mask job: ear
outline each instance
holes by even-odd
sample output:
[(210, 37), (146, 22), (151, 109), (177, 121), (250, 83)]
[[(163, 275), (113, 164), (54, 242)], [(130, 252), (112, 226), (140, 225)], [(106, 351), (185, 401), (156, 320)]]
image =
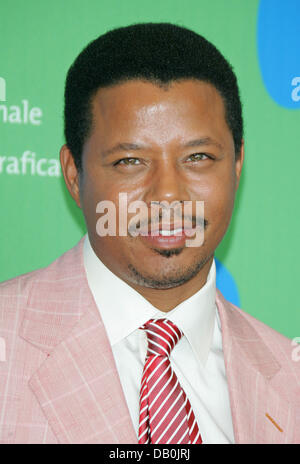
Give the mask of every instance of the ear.
[(243, 138), (241, 145), (240, 155), (239, 157), (235, 162), (236, 183), (235, 190), (237, 190), (239, 185), (240, 179), (241, 174), (244, 161), (244, 140)]
[(79, 173), (75, 164), (74, 159), (71, 152), (66, 144), (61, 147), (60, 154), (60, 161), (65, 183), (69, 192), (75, 201), (78, 206), (81, 207), (80, 201), (79, 178)]

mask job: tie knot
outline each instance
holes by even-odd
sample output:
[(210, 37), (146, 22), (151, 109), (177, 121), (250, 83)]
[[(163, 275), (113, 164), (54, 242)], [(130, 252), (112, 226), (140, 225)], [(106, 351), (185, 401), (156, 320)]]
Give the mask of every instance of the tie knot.
[(140, 328), (146, 331), (148, 341), (148, 345), (147, 358), (154, 355), (165, 356), (169, 357), (172, 350), (183, 335), (182, 331), (173, 323), (167, 319), (151, 319)]

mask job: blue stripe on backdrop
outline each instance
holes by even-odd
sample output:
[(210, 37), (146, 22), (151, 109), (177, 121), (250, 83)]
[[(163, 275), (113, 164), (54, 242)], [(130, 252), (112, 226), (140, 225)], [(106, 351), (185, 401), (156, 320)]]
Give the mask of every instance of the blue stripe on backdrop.
[(257, 42), (259, 61), (263, 80), (267, 90), (271, 97), (280, 105), (289, 109), (300, 109), (300, 0), (261, 0), (258, 12), (257, 35)]
[(226, 299), (237, 306), (240, 306), (240, 300), (238, 290), (235, 282), (233, 278), (230, 273), (222, 263), (215, 258), (216, 268), (216, 285)]

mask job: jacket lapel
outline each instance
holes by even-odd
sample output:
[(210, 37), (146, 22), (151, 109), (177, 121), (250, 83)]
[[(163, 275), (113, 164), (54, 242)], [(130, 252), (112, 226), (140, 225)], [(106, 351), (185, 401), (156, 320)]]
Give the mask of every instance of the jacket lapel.
[(236, 443), (269, 444), (294, 443), (295, 414), (292, 406), (272, 385), (281, 368), (271, 352), (257, 332), (240, 311), (225, 300), (218, 290), (217, 295), (217, 304), (221, 320), (223, 347), (233, 421), (235, 439)]
[(58, 440), (61, 443), (137, 443), (137, 437), (133, 427), (108, 338), (98, 310), (88, 286), (83, 265), (82, 249), (83, 239), (78, 245), (60, 258), (42, 272), (34, 282), (31, 291), (20, 332), (20, 336), (44, 352), (44, 361), (30, 379), (29, 384)]

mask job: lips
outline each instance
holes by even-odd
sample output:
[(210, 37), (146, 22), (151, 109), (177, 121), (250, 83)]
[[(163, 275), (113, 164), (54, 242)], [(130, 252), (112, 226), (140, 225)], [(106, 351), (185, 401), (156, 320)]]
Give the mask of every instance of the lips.
[(183, 248), (185, 245), (186, 239), (188, 239), (193, 235), (195, 230), (189, 222), (189, 229), (186, 224), (183, 229), (181, 221), (180, 223), (151, 225), (148, 229), (140, 230), (140, 237), (146, 244), (152, 248), (161, 249), (168, 249)]
[(147, 228), (141, 228), (139, 233), (143, 236), (160, 236), (164, 237), (181, 236), (187, 231), (192, 231), (193, 229), (193, 225), (191, 224), (188, 225), (184, 224), (184, 228), (182, 227), (182, 223), (181, 221), (176, 223), (170, 224), (153, 224), (151, 225)]
[(166, 236), (166, 237), (182, 235), (183, 229), (181, 228), (175, 228), (171, 230), (165, 229), (160, 229), (159, 231), (159, 235), (162, 236)]

